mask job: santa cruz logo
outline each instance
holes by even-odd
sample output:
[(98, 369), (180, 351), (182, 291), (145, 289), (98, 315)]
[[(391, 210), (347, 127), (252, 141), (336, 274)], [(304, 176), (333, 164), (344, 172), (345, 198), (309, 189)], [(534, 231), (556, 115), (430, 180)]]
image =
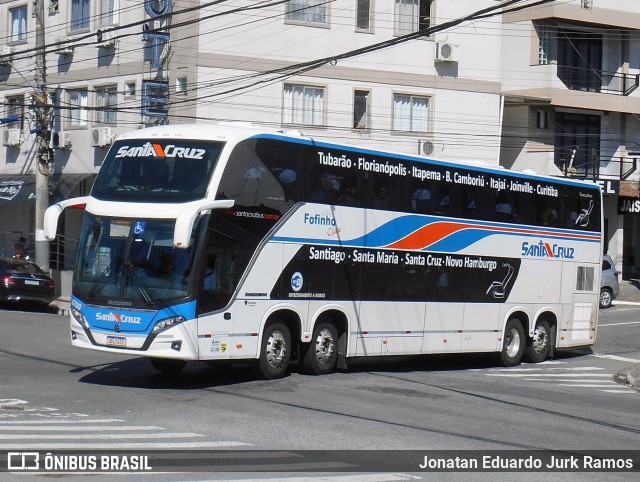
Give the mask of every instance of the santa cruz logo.
[(547, 243), (541, 240), (536, 244), (531, 244), (523, 241), (521, 254), (522, 256), (539, 257), (546, 257), (566, 259), (574, 259), (574, 248)]
[(143, 145), (134, 147), (127, 146), (123, 146), (119, 148), (116, 154), (115, 158), (128, 157), (149, 157), (172, 158), (203, 159), (206, 151), (200, 148), (179, 147), (171, 144), (167, 145), (163, 148), (160, 144), (153, 144), (148, 142)]
[(301, 289), (303, 285), (303, 277), (301, 273), (300, 272), (296, 272), (292, 275), (291, 280), (291, 287), (294, 292), (299, 292)]
[(102, 313), (98, 312), (96, 315), (96, 320), (101, 321), (107, 321), (120, 323), (141, 324), (141, 317), (122, 315), (111, 312), (107, 313)]

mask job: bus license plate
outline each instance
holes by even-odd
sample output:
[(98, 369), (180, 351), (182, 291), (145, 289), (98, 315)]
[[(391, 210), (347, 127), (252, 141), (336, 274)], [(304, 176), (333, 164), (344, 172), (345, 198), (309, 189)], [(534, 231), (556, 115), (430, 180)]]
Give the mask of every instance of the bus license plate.
[(125, 337), (113, 336), (107, 336), (106, 343), (106, 345), (111, 346), (122, 347), (126, 347), (126, 339)]

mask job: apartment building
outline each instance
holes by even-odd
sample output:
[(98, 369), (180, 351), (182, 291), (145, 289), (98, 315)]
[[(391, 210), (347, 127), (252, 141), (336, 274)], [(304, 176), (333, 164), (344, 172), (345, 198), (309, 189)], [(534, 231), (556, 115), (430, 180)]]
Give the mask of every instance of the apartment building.
[[(37, 71), (35, 2), (44, 1), (45, 74), (51, 109), (51, 145), (55, 158), (49, 167), (51, 201), (87, 192), (114, 135), (153, 124), (197, 122), (204, 127), (217, 121), (242, 121), (301, 131), (312, 137), (451, 160), (482, 163), (561, 176), (578, 176), (608, 182), (606, 221), (610, 254), (630, 269), (635, 265), (634, 240), (640, 233), (632, 214), (617, 214), (618, 198), (639, 195), (634, 153), (640, 109), (638, 77), (640, 6), (626, 0), (516, 1), (476, 0), (290, 0), (286, 1), (86, 0), (0, 0), (0, 83), (0, 114), (3, 139), (0, 155), (0, 232), (33, 232), (33, 182), (39, 165), (33, 99)], [(66, 213), (62, 232), (71, 239), (78, 235), (80, 212)]]

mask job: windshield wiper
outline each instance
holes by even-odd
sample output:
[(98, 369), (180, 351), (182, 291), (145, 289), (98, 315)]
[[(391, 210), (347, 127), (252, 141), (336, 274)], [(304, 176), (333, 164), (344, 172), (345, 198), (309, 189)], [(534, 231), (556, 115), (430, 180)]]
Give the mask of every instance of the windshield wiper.
[(148, 286), (142, 276), (138, 271), (140, 265), (136, 263), (135, 259), (129, 259), (124, 262), (124, 265), (131, 277), (137, 282), (138, 286), (138, 290), (140, 293), (147, 306), (154, 308), (155, 305), (152, 299), (147, 290)]
[(100, 293), (108, 283), (106, 283), (106, 279), (111, 273), (112, 266), (116, 263), (122, 262), (122, 257), (116, 257), (111, 261), (94, 282), (94, 284), (88, 294), (88, 299), (92, 299)]

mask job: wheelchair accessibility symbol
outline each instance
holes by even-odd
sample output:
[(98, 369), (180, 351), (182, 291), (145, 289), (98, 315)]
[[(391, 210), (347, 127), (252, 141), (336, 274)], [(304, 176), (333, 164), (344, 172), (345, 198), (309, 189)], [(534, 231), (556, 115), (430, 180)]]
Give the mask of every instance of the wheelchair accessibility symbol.
[(134, 234), (139, 235), (143, 234), (145, 230), (146, 222), (144, 221), (139, 221), (135, 223), (134, 230)]

